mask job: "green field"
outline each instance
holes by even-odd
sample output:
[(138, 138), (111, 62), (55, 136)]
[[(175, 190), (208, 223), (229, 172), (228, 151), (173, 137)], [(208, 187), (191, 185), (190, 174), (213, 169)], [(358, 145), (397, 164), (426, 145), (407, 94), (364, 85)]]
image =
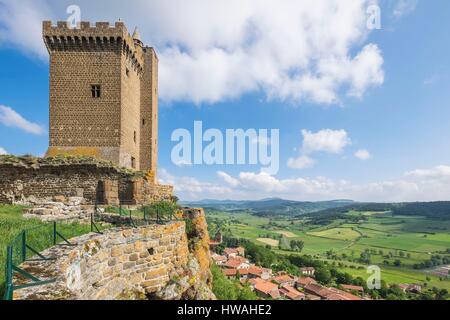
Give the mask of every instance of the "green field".
[[(23, 207), (15, 206), (0, 205), (0, 291), (0, 300), (3, 296), (5, 276), (5, 270), (6, 250), (8, 245), (18, 236), (21, 231), (26, 229), (29, 230), (27, 239), (27, 243), (38, 251), (43, 250), (52, 246), (52, 233), (53, 227), (52, 223), (44, 223), (36, 219), (24, 219), (22, 216)], [(71, 224), (58, 223), (58, 231), (68, 239), (90, 232), (90, 224), (69, 223)]]
[(361, 233), (351, 228), (331, 228), (333, 229), (322, 230), (324, 231), (309, 232), (308, 235), (330, 239), (342, 240), (347, 241), (354, 241), (361, 237), (362, 235)]
[[(247, 239), (260, 245), (264, 245), (256, 239), (261, 238), (271, 238), (276, 239), (284, 235), (290, 240), (302, 240), (304, 244), (303, 252), (299, 253), (275, 249), (278, 254), (307, 254), (336, 265), (338, 269), (349, 273), (355, 276), (368, 277), (366, 270), (367, 265), (358, 261), (362, 253), (370, 251), (370, 264), (380, 266), (383, 279), (389, 283), (395, 284), (406, 283), (425, 283), (430, 287), (444, 288), (450, 291), (450, 280), (436, 277), (429, 274), (424, 270), (413, 269), (414, 265), (430, 260), (433, 255), (450, 256), (447, 251), (450, 247), (450, 221), (411, 216), (393, 216), (389, 213), (381, 212), (349, 212), (348, 216), (352, 218), (350, 222), (345, 219), (335, 220), (324, 226), (317, 226), (310, 224), (308, 220), (299, 219), (258, 217), (247, 213), (231, 213), (213, 211), (207, 213), (208, 219), (227, 233), (235, 237)], [(400, 262), (399, 266), (393, 265)]]

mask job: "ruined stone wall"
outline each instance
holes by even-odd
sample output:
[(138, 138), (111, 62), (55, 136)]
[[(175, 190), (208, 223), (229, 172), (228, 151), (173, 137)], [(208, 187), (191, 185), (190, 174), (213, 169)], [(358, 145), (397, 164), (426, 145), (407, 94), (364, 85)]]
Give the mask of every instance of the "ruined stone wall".
[[(22, 268), (43, 280), (56, 279), (54, 283), (14, 291), (14, 300), (45, 300), (68, 299), (76, 300), (85, 299), (90, 300), (109, 299), (161, 299), (165, 300), (186, 299), (204, 300), (216, 298), (211, 290), (212, 283), (208, 245), (209, 239), (204, 212), (200, 209), (184, 209), (182, 214), (185, 219), (192, 219), (192, 223), (187, 229), (184, 221), (173, 222), (163, 225), (148, 225), (137, 228), (111, 229), (101, 234), (90, 234), (69, 240), (77, 246), (57, 246), (42, 252), (43, 256), (56, 258), (56, 261), (28, 261), (21, 265)], [(15, 285), (25, 284), (19, 277), (15, 277)]]
[(14, 299), (77, 299), (90, 300), (127, 298), (127, 295), (146, 294), (156, 293), (166, 286), (171, 278), (184, 274), (184, 266), (188, 264), (189, 254), (184, 222), (173, 222), (166, 225), (153, 225), (132, 229), (113, 229), (101, 234), (92, 234), (72, 239), (71, 243), (78, 243), (75, 247), (64, 246), (52, 248), (42, 254), (58, 258), (55, 263), (36, 262), (28, 262), (21, 266), (25, 269), (39, 269), (40, 278), (56, 276), (57, 280), (54, 284), (16, 291), (14, 295)]
[(45, 201), (55, 201), (55, 197), (62, 196), (67, 197), (83, 197), (85, 205), (92, 205), (97, 202), (101, 204), (118, 204), (119, 200), (122, 204), (133, 204), (138, 205), (161, 200), (167, 200), (171, 198), (173, 190), (172, 186), (163, 186), (154, 184), (146, 180), (144, 176), (140, 176), (135, 172), (124, 172), (113, 166), (102, 166), (94, 163), (90, 164), (40, 164), (4, 163), (0, 162), (0, 203), (13, 204), (29, 204), (33, 205)]

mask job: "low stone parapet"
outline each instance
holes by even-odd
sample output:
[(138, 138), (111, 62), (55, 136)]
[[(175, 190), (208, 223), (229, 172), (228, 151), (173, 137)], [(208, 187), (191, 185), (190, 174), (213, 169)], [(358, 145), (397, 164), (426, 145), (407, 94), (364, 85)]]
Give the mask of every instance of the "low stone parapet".
[[(21, 289), (14, 292), (14, 298), (19, 300), (42, 299), (46, 300), (53, 299), (91, 300), (106, 299), (143, 299), (152, 294), (157, 294), (169, 285), (171, 281), (187, 276), (192, 277), (192, 271), (186, 270), (187, 266), (192, 263), (188, 248), (184, 222), (171, 222), (164, 225), (150, 225), (132, 229), (111, 229), (102, 234), (90, 234), (71, 239), (75, 246), (60, 245), (41, 253), (47, 257), (54, 257), (56, 261), (36, 261), (26, 262), (20, 267), (43, 280), (56, 279), (55, 283)], [(182, 293), (177, 291), (171, 298), (180, 298)], [(20, 284), (21, 279), (16, 276), (15, 285)], [(190, 283), (188, 278), (185, 283)], [(167, 295), (167, 289), (163, 294)]]

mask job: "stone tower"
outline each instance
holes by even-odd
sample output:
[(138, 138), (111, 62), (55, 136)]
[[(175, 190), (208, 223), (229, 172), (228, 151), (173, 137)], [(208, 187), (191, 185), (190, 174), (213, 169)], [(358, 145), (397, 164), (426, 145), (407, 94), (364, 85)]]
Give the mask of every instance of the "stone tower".
[(81, 22), (78, 28), (70, 29), (66, 22), (59, 22), (54, 27), (50, 21), (43, 21), (43, 37), (50, 56), (50, 135), (47, 156), (66, 155), (79, 155), (92, 156), (111, 161), (120, 166), (147, 172), (152, 179), (156, 176), (157, 162), (158, 118), (158, 58), (153, 48), (144, 46), (137, 29), (131, 37), (124, 23), (118, 22), (113, 26), (106, 22), (99, 22), (92, 26), (87, 22)]

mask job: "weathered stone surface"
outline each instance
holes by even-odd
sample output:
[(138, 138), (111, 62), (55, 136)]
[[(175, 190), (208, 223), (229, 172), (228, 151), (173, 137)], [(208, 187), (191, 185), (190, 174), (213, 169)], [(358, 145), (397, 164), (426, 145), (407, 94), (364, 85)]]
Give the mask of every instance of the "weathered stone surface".
[[(166, 299), (211, 299), (215, 298), (209, 287), (211, 274), (209, 270), (204, 270), (205, 264), (198, 260), (200, 248), (190, 253), (184, 222), (173, 222), (163, 225), (150, 225), (132, 229), (115, 228), (107, 231), (103, 234), (89, 234), (70, 240), (77, 246), (57, 246), (42, 252), (46, 256), (57, 258), (55, 262), (44, 261), (26, 262), (21, 266), (42, 279), (56, 278), (56, 283), (17, 290), (14, 294), (14, 299), (69, 299), (73, 300), (84, 299), (143, 299), (145, 294), (150, 294), (149, 298)], [(173, 250), (165, 257), (157, 252), (160, 247), (165, 247), (167, 240), (173, 244)], [(206, 226), (199, 223), (196, 228), (199, 233), (207, 231), (200, 229)], [(16, 278), (15, 283), (20, 284), (21, 280)], [(197, 237), (189, 241), (198, 241)], [(122, 237), (126, 234), (127, 238)]]
[[(65, 212), (83, 210), (85, 205), (93, 205), (97, 202), (109, 205), (116, 205), (120, 202), (124, 204), (138, 205), (171, 198), (173, 193), (173, 187), (155, 184), (153, 180), (148, 180), (144, 173), (131, 172), (91, 158), (57, 158), (53, 160), (29, 157), (25, 158), (19, 158), (11, 156), (0, 156), (0, 203), (7, 204), (20, 204), (29, 205), (35, 208), (60, 210)], [(116, 188), (105, 190), (103, 184), (115, 184)], [(57, 212), (45, 212), (45, 215), (57, 215)]]

